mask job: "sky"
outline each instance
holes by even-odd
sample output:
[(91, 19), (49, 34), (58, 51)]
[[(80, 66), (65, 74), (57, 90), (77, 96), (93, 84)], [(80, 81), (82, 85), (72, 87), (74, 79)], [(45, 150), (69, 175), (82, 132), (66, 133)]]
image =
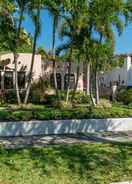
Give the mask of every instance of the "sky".
[[(52, 41), (52, 19), (48, 12), (47, 11), (43, 11), (42, 13), (41, 11), (41, 28), (42, 30), (40, 35), (38, 39), (38, 44), (37, 42), (38, 47), (41, 46), (45, 48), (46, 50), (50, 50)], [(115, 41), (116, 43), (115, 48), (115, 52), (116, 54), (125, 53), (132, 53), (132, 24), (128, 26), (127, 26), (124, 31), (122, 35), (120, 37), (115, 31)], [(28, 17), (24, 19), (23, 26), (27, 31), (33, 35), (34, 30), (34, 26), (33, 26), (32, 22), (29, 17)], [(62, 41), (57, 36), (56, 45), (56, 46), (60, 45)]]

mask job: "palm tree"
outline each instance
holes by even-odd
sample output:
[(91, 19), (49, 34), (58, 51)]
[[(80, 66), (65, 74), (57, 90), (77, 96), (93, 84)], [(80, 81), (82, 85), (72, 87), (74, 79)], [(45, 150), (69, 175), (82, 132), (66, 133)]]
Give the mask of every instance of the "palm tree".
[(60, 46), (56, 49), (56, 56), (60, 56), (58, 55), (63, 51), (64, 53), (63, 58), (63, 62), (68, 62), (68, 77), (66, 89), (66, 103), (68, 103), (69, 99), (70, 85), (71, 68), (72, 64), (72, 59), (73, 61), (72, 55), (73, 53), (72, 42), (68, 42), (70, 43), (65, 43)]
[[(22, 24), (23, 17), (26, 4), (26, 0), (17, 0), (13, 1), (5, 1), (3, 4), (3, 9), (2, 7), (3, 15), (4, 15), (3, 20), (5, 17), (4, 27), (3, 31), (6, 27), (5, 33), (3, 32), (4, 39), (7, 40), (8, 49), (12, 51), (14, 56), (15, 72), (15, 84), (17, 100), (19, 105), (21, 104), (21, 101), (19, 91), (18, 85), (17, 72), (17, 60), (18, 56), (17, 52), (18, 46), (19, 48), (20, 35)], [(18, 6), (19, 10), (19, 14), (18, 27), (17, 25), (13, 14), (15, 10), (16, 6)], [(12, 13), (10, 12), (10, 8), (11, 8), (14, 7), (13, 9), (14, 9)]]
[[(74, 55), (74, 61), (78, 61), (76, 63), (76, 79), (72, 96), (72, 100), (73, 100), (77, 89), (79, 79), (80, 67), (82, 51), (82, 47), (84, 39), (84, 34), (83, 36), (85, 26), (87, 21), (86, 10), (85, 4), (80, 1), (72, 2), (74, 1), (69, 1), (66, 3), (65, 1), (65, 8), (66, 10), (64, 18), (63, 23), (61, 26), (61, 30), (60, 34), (62, 38), (65, 37), (67, 37), (68, 41), (60, 46), (60, 50), (69, 50), (68, 52), (70, 53), (71, 51), (70, 57)], [(69, 91), (70, 73), (71, 69), (69, 69), (69, 73), (68, 82), (66, 99), (69, 99), (68, 98)], [(72, 59), (69, 58), (69, 62), (71, 62)], [(71, 63), (69, 63), (70, 68), (71, 67)], [(70, 8), (70, 12), (69, 10)], [(67, 101), (69, 100), (65, 100)]]
[(39, 1), (36, 3), (31, 3), (29, 8), (30, 10), (30, 12), (29, 12), (31, 16), (35, 26), (34, 38), (33, 43), (32, 56), (30, 69), (28, 78), (26, 92), (24, 102), (24, 104), (27, 104), (28, 100), (31, 87), (32, 79), (33, 68), (34, 64), (36, 51), (37, 47), (37, 39), (40, 33), (41, 28), (40, 27), (40, 14), (41, 4), (41, 0), (37, 0)]
[(48, 9), (51, 15), (53, 22), (52, 29), (53, 27), (52, 32), (52, 50), (51, 48), (52, 53), (53, 69), (53, 71), (54, 85), (56, 92), (56, 94), (59, 100), (59, 94), (57, 82), (56, 73), (56, 57), (55, 52), (56, 38), (56, 34), (58, 26), (61, 16), (60, 17), (61, 13), (61, 4), (62, 4), (61, 0), (53, 0), (49, 2), (48, 0), (47, 4), (44, 5), (47, 6)]
[(0, 36), (1, 46), (0, 46), (2, 51), (4, 50), (8, 50), (13, 51), (14, 48), (13, 43), (14, 34), (16, 31), (16, 27), (14, 23), (13, 14), (15, 10), (15, 4), (11, 3), (9, 3), (9, 2), (5, 0), (4, 3), (2, 0), (0, 3)]
[[(93, 31), (97, 34), (95, 35), (99, 35), (99, 39), (98, 42), (100, 46), (99, 47), (106, 42), (107, 39), (112, 39), (114, 43), (114, 36), (113, 27), (114, 25), (117, 29), (119, 34), (121, 34), (125, 25), (122, 18), (121, 19), (121, 15), (126, 17), (126, 21), (130, 15), (129, 16), (128, 10), (126, 6), (126, 2), (122, 1), (124, 0), (114, 1), (106, 1), (102, 0), (98, 1), (99, 0), (93, 0), (92, 3), (92, 7), (90, 11), (90, 17), (94, 17), (92, 19)], [(100, 59), (99, 58), (101, 57), (95, 55), (96, 59), (95, 66), (95, 80), (96, 86), (95, 84), (96, 92), (96, 104), (99, 104), (99, 95), (98, 76)]]
[(18, 26), (16, 34), (14, 49), (13, 53), (14, 57), (15, 71), (15, 85), (17, 100), (19, 105), (21, 105), (21, 99), (19, 91), (18, 80), (17, 67), (17, 63), (18, 55), (17, 50), (19, 46), (20, 42), (19, 44), (20, 39), (20, 35), (22, 27), (22, 23), (25, 9), (27, 4), (27, 1), (25, 0), (15, 0), (16, 5), (19, 7), (19, 19)]

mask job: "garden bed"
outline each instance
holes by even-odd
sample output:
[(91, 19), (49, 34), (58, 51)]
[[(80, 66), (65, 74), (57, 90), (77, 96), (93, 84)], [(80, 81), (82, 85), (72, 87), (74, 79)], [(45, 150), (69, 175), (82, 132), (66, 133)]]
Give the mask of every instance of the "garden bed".
[(34, 107), (26, 108), (14, 108), (4, 107), (0, 109), (0, 121), (18, 121), (41, 120), (58, 120), (77, 119), (95, 119), (114, 118), (123, 118), (132, 117), (132, 108), (124, 107), (120, 107), (116, 106), (111, 108), (98, 108), (84, 107), (80, 107), (68, 109), (58, 109), (53, 107), (37, 106), (32, 106)]

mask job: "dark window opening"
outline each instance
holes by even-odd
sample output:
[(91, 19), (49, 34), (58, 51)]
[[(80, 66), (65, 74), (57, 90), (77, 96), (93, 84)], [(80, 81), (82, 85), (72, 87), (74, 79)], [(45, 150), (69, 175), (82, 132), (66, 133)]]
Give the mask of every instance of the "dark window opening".
[(12, 89), (13, 87), (13, 71), (5, 71), (4, 78), (4, 88), (7, 89)]
[(25, 88), (25, 72), (18, 72), (18, 84), (19, 88), (22, 88), (20, 89)]
[(122, 83), (123, 84), (126, 82), (123, 80)]
[(112, 81), (110, 81), (110, 87), (112, 87)]
[(0, 70), (4, 70), (4, 66), (0, 66)]
[(68, 79), (69, 81), (69, 87), (70, 89), (74, 89), (75, 81), (75, 75), (73, 74), (70, 75), (70, 80), (69, 79), (68, 75), (69, 76), (68, 74), (65, 74), (64, 81), (64, 89), (66, 90), (68, 86)]
[[(61, 74), (59, 73), (56, 74), (57, 85), (58, 89), (62, 90), (61, 89)], [(54, 75), (52, 73), (50, 77), (50, 82), (52, 87), (55, 87), (54, 79)]]

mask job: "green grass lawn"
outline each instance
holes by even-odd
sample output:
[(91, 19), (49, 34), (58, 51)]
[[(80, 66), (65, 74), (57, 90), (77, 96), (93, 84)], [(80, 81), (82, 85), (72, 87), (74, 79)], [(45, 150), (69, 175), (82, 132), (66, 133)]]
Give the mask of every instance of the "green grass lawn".
[(0, 183), (3, 184), (109, 184), (114, 181), (119, 181), (132, 180), (132, 148), (124, 146), (117, 146), (102, 144), (90, 144), (86, 145), (78, 145), (60, 146), (44, 148), (37, 148), (18, 150), (6, 150), (0, 149)]

